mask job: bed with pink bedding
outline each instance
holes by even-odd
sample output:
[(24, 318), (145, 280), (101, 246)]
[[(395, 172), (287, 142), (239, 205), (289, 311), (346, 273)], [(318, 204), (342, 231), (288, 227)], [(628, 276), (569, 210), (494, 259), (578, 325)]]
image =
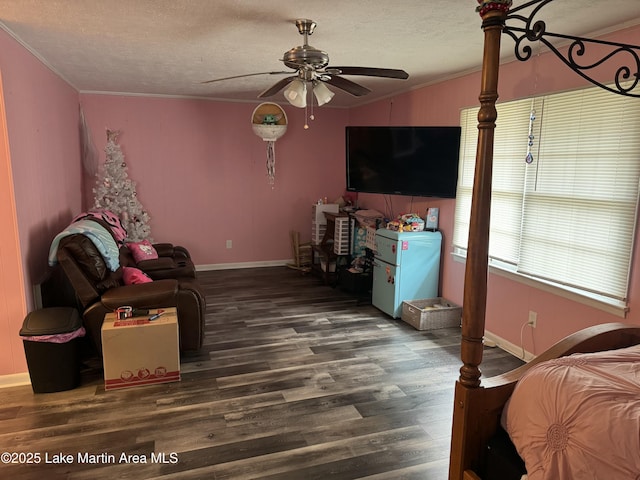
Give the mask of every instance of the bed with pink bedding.
[[(512, 0), (478, 0), (484, 38), (478, 117), (478, 136), (466, 257), (460, 354), (462, 365), (455, 385), (449, 469), (449, 480), (478, 480), (518, 478), (524, 473), (532, 480), (545, 479), (563, 480), (618, 479), (640, 480), (639, 379), (637, 349), (628, 349), (640, 344), (640, 324), (602, 323), (571, 334), (522, 367), (495, 377), (482, 378), (481, 365), (483, 356), (488, 285), (490, 224), (492, 216), (492, 174), (497, 115), (498, 81), (501, 64), (501, 41), (504, 32), (515, 41), (517, 58), (524, 61), (534, 57), (530, 42), (550, 45), (544, 37), (546, 24), (537, 13), (553, 0), (530, 0), (512, 8)], [(570, 63), (558, 50), (550, 49), (567, 65), (586, 79), (614, 92), (584, 73), (607, 60), (616, 79), (635, 77), (637, 87), (638, 45), (607, 43), (609, 54), (587, 68), (576, 69), (573, 56)], [(579, 57), (593, 40), (565, 35), (572, 43), (568, 51)], [(620, 51), (634, 52), (633, 68), (626, 63), (609, 62)], [(525, 29), (508, 27), (507, 20), (526, 23)], [(575, 354), (590, 354), (604, 351), (601, 357), (589, 355), (560, 359)], [(505, 476), (506, 469), (517, 476)], [(554, 321), (564, 321), (560, 313)], [(500, 462), (488, 461), (498, 456)], [(494, 455), (497, 450), (506, 455)]]
[(632, 347), (594, 353), (575, 354), (546, 361), (528, 370), (517, 383), (502, 413), (501, 422), (526, 465), (528, 480), (586, 479), (625, 480), (640, 478), (640, 344)]
[(594, 325), (569, 335), (525, 365), (504, 374), (483, 379), (481, 387), (470, 390), (465, 402), (455, 406), (469, 417), (468, 426), (459, 435), (459, 440), (469, 459), (460, 476), (451, 474), (453, 467), (461, 461), (453, 448), (450, 463), (450, 480), (571, 480), (640, 480), (640, 326), (618, 323)]

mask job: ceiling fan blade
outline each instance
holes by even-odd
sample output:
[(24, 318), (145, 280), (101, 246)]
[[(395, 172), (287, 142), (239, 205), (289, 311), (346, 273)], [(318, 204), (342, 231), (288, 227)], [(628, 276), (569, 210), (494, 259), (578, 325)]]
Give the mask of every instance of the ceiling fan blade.
[(333, 74), (330, 78), (321, 80), (333, 86), (345, 91), (350, 94), (356, 96), (362, 96), (367, 94), (371, 92), (371, 90), (363, 86), (351, 81)]
[(359, 67), (326, 67), (327, 72), (331, 74), (334, 69), (338, 74), (347, 75), (352, 75), (369, 76), (391, 78), (406, 79), (409, 77), (408, 73), (403, 70), (383, 68)]
[(294, 75), (283, 79), (279, 81), (269, 88), (264, 91), (258, 95), (258, 98), (270, 97), (278, 92), (285, 87), (285, 86), (298, 77)]
[(247, 74), (238, 75), (227, 77), (214, 79), (206, 81), (201, 82), (201, 84), (205, 84), (234, 79), (252, 76), (263, 75), (291, 74), (291, 71), (272, 71), (270, 72), (263, 72)]

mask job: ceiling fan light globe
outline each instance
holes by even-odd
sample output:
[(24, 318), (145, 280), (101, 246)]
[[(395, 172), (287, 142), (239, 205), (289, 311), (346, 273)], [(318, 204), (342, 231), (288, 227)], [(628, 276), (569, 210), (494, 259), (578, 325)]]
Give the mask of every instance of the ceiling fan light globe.
[(318, 106), (321, 106), (329, 102), (334, 97), (335, 93), (330, 90), (324, 83), (320, 82), (314, 82), (313, 92), (318, 102)]
[(306, 107), (306, 98), (307, 96), (306, 83), (298, 79), (294, 79), (290, 84), (284, 91), (284, 95), (288, 102), (294, 106), (300, 108)]

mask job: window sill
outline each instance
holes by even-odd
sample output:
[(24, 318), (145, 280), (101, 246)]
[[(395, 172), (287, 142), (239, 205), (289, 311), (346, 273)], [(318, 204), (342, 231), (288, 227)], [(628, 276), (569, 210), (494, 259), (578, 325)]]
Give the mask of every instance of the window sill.
[[(490, 261), (489, 268), (489, 273), (498, 275), (540, 290), (598, 309), (621, 318), (625, 318), (629, 308), (625, 303), (603, 298), (573, 289), (548, 282), (515, 272), (495, 264)], [(452, 256), (455, 262), (466, 263), (466, 255), (461, 254), (456, 252), (452, 252)]]

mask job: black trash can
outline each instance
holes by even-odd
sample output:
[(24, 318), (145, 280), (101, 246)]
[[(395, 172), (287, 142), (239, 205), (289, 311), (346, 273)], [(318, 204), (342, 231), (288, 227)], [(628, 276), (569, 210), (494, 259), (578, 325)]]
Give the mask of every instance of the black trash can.
[(34, 393), (48, 393), (74, 389), (80, 383), (79, 337), (84, 336), (81, 319), (76, 309), (67, 307), (52, 307), (33, 311), (26, 316), (19, 334), (23, 339), (24, 348), (32, 386)]

